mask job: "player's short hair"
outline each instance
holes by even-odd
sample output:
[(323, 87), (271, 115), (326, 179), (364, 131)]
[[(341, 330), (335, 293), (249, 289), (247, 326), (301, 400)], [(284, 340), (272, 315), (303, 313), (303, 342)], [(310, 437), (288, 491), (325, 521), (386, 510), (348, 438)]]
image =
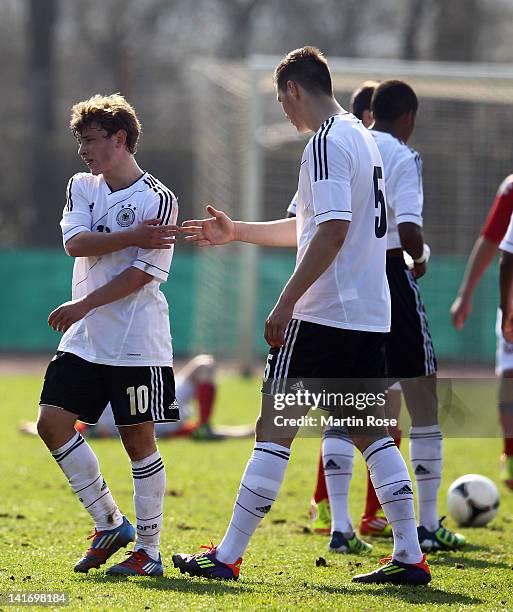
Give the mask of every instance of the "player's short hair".
[(373, 94), (371, 104), (371, 109), (376, 120), (395, 121), (401, 116), (406, 113), (412, 112), (416, 113), (418, 109), (418, 99), (412, 87), (403, 81), (397, 80), (388, 80), (380, 83), (376, 88)]
[(309, 92), (321, 92), (330, 96), (333, 94), (332, 83), (330, 72), (327, 62), (323, 54), (318, 48), (310, 46), (306, 46), (289, 52), (278, 65), (274, 72), (274, 81), (278, 89), (282, 91), (286, 90), (287, 81), (291, 80), (296, 82)]
[(96, 95), (87, 100), (79, 102), (73, 105), (71, 115), (70, 128), (75, 137), (79, 137), (84, 129), (95, 123), (107, 132), (109, 137), (122, 128), (126, 133), (126, 147), (130, 153), (135, 154), (142, 129), (134, 109), (121, 94), (117, 93), (106, 96)]
[(371, 109), (371, 102), (374, 91), (379, 84), (379, 81), (369, 80), (361, 84), (353, 93), (350, 101), (352, 112), (357, 118), (361, 120), (363, 116), (363, 111)]

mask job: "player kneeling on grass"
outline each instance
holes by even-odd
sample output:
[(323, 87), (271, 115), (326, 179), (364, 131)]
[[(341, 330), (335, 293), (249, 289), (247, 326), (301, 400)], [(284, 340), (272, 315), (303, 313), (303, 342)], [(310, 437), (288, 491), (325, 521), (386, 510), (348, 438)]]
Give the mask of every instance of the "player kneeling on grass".
[[(180, 408), (180, 421), (156, 424), (155, 431), (157, 438), (185, 437), (189, 436), (198, 440), (217, 440), (223, 438), (212, 428), (211, 421), (214, 407), (216, 391), (215, 376), (214, 377), (215, 363), (213, 356), (207, 354), (194, 356), (175, 376), (175, 392), (176, 400)], [(95, 426), (84, 428), (88, 436), (101, 438), (112, 437), (118, 437), (118, 431), (110, 405)], [(193, 419), (193, 408), (192, 403), (195, 398), (198, 408), (198, 419)]]
[[(157, 438), (161, 439), (181, 437), (190, 437), (197, 441), (219, 441), (230, 438), (239, 438), (248, 437), (254, 434), (254, 427), (250, 425), (237, 425), (233, 426), (213, 425), (211, 421), (213, 416), (217, 386), (215, 380), (215, 361), (213, 356), (206, 354), (200, 354), (189, 361), (175, 375), (175, 390), (176, 400), (180, 408), (180, 421), (163, 423), (156, 423), (155, 432)], [(94, 427), (79, 423), (75, 426), (82, 434), (95, 438), (118, 437), (118, 431), (110, 404)], [(194, 399), (198, 409), (197, 419), (193, 417), (194, 410), (193, 405)], [(25, 431), (29, 430), (30, 424), (25, 424)]]
[[(385, 337), (390, 328), (390, 297), (385, 272), (386, 238), (386, 205), (381, 157), (373, 138), (356, 118), (341, 107), (333, 96), (330, 72), (324, 56), (316, 48), (304, 47), (288, 54), (275, 70), (277, 96), (285, 113), (299, 132), (315, 132), (305, 148), (300, 168), (296, 218), (262, 223), (235, 222), (211, 206), (206, 208), (213, 218), (186, 222), (184, 229), (199, 246), (226, 244), (234, 240), (275, 247), (297, 246), (297, 266), (265, 324), (265, 338), (270, 348), (264, 380), (261, 411), (257, 424), (255, 447), (242, 478), (230, 525), (220, 545), (200, 554), (174, 554), (173, 563), (183, 573), (210, 578), (234, 579), (238, 577), (243, 554), (256, 529), (276, 499), (283, 481), (296, 429), (278, 431), (273, 425), (275, 415), (274, 396), (294, 388), (291, 381), (307, 379), (382, 379), (385, 374)], [(374, 428), (373, 434), (352, 438), (365, 459), (394, 536), (394, 552), (383, 567), (373, 572), (353, 577), (354, 581), (367, 583), (426, 584), (432, 579), (418, 540), (411, 483), (404, 460), (385, 427)], [(300, 417), (297, 411), (285, 416)]]
[[(161, 422), (156, 425), (155, 432), (157, 438), (164, 438), (189, 436), (196, 440), (220, 440), (226, 437), (245, 437), (254, 433), (254, 428), (246, 426), (222, 427), (214, 427), (211, 423), (214, 408), (216, 392), (215, 373), (215, 361), (213, 357), (207, 354), (194, 356), (175, 376), (175, 394), (177, 403), (180, 407), (180, 420), (173, 422)], [(96, 424), (91, 426), (79, 421), (75, 424), (75, 429), (85, 436), (93, 438), (117, 438), (119, 434), (110, 403)], [(37, 424), (32, 421), (20, 421), (19, 430), (23, 433), (31, 435), (37, 435)], [(192, 400), (196, 400), (198, 407), (198, 419), (192, 418), (193, 412)]]
[[(140, 133), (140, 125), (133, 108), (119, 95), (94, 97), (73, 107), (70, 128), (80, 144), (78, 153), (91, 172), (76, 174), (69, 180), (61, 225), (66, 253), (75, 258), (72, 286), (72, 299), (50, 313), (48, 322), (53, 329), (64, 333), (56, 354), (47, 369), (40, 401), (38, 432), (67, 478), (72, 489), (95, 523), (91, 546), (75, 566), (75, 571), (85, 573), (104, 564), (119, 549), (136, 539), (134, 550), (125, 561), (109, 568), (107, 574), (162, 576), (163, 568), (159, 548), (166, 480), (164, 466), (155, 442), (154, 423), (177, 420), (168, 307), (159, 285), (167, 280), (173, 252), (173, 225), (177, 217), (177, 199), (161, 182), (139, 168), (134, 157)], [(90, 424), (96, 423), (109, 402), (132, 467), (137, 531), (119, 509), (102, 475), (94, 452), (74, 426), (77, 419)]]

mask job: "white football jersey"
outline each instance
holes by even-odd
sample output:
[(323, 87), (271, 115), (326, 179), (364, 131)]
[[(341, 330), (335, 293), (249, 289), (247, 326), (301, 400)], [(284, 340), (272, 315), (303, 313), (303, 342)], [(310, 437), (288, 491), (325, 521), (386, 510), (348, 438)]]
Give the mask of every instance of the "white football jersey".
[(510, 218), (509, 224), (506, 233), (503, 238), (499, 245), (499, 250), (505, 251), (509, 253), (513, 253), (513, 214)]
[(297, 209), (298, 191), (296, 191), (287, 209), (287, 213), (289, 213), (295, 216), (296, 214)]
[[(101, 256), (79, 257), (75, 259), (72, 284), (72, 299), (78, 299), (104, 285), (130, 267), (138, 268), (152, 275), (153, 279), (139, 290), (122, 299), (92, 310), (85, 318), (71, 326), (61, 339), (58, 350), (73, 353), (90, 362), (120, 366), (170, 366), (172, 362), (172, 350), (167, 301), (160, 289), (160, 283), (167, 281), (174, 249), (144, 250), (133, 246), (122, 250)], [(66, 202), (61, 223), (64, 246), (74, 236), (82, 232), (98, 231), (107, 233), (126, 231), (146, 219), (157, 218), (164, 224), (176, 224), (178, 209), (176, 197), (159, 181), (146, 172), (128, 188), (111, 191), (101, 174), (97, 176), (87, 173), (78, 173), (71, 178), (67, 186)]]
[(388, 230), (387, 249), (402, 248), (397, 227), (398, 223), (411, 222), (422, 227), (423, 220), (422, 215), (423, 203), (422, 164), (420, 155), (415, 151), (389, 133), (374, 130), (370, 130), (380, 152), (386, 177), (387, 214)]
[(327, 119), (305, 147), (301, 162), (296, 209), (296, 221), (298, 250), (296, 267), (299, 264), (319, 225), (331, 219), (350, 220), (348, 232), (342, 247), (329, 267), (311, 286), (296, 303), (293, 316), (298, 319), (333, 327), (374, 332), (388, 332), (390, 328), (390, 296), (385, 270), (386, 248), (386, 215), (385, 184), (381, 158), (375, 142), (361, 122), (349, 113), (342, 113)]

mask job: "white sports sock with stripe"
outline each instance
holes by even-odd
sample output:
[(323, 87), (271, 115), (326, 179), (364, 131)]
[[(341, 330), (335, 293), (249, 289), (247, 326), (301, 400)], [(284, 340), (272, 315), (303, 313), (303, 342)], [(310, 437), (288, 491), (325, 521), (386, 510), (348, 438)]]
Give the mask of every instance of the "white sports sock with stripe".
[(96, 531), (111, 530), (117, 528), (122, 524), (123, 518), (100, 471), (97, 457), (80, 433), (77, 433), (65, 444), (51, 453), (68, 479), (70, 486), (91, 516), (95, 523)]
[(290, 455), (290, 449), (277, 444), (266, 442), (256, 442), (255, 447), (244, 472), (230, 523), (223, 539), (217, 548), (216, 557), (221, 562), (233, 564), (242, 556), (254, 532), (275, 501), (283, 480)]
[(405, 461), (391, 437), (385, 437), (373, 443), (363, 451), (363, 456), (367, 464), (375, 491), (393, 531), (394, 543), (393, 558), (404, 563), (417, 563), (421, 561), (422, 555), (419, 544), (414, 507), (412, 486)]
[(328, 430), (323, 438), (322, 449), (325, 479), (328, 492), (331, 511), (331, 532), (337, 531), (342, 533), (347, 538), (351, 538), (354, 533), (352, 522), (349, 514), (348, 501), (349, 487), (353, 471), (354, 447), (352, 441), (342, 436), (335, 436)]
[(134, 550), (144, 549), (152, 559), (159, 560), (159, 549), (160, 535), (163, 519), (163, 508), (166, 485), (166, 472), (158, 449), (156, 452), (141, 460), (131, 462), (134, 485), (134, 500), (137, 528), (137, 538)]
[(423, 526), (429, 531), (434, 531), (438, 528), (439, 520), (437, 509), (438, 493), (441, 481), (442, 463), (442, 435), (439, 425), (410, 427), (410, 459), (416, 482), (419, 525)]

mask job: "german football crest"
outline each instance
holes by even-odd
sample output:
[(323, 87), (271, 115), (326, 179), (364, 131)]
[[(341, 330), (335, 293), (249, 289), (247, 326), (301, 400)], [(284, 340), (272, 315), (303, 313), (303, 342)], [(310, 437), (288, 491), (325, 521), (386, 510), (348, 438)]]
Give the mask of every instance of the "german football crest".
[(119, 226), (123, 227), (127, 227), (133, 224), (135, 220), (135, 209), (129, 204), (123, 205), (117, 214), (116, 219)]

